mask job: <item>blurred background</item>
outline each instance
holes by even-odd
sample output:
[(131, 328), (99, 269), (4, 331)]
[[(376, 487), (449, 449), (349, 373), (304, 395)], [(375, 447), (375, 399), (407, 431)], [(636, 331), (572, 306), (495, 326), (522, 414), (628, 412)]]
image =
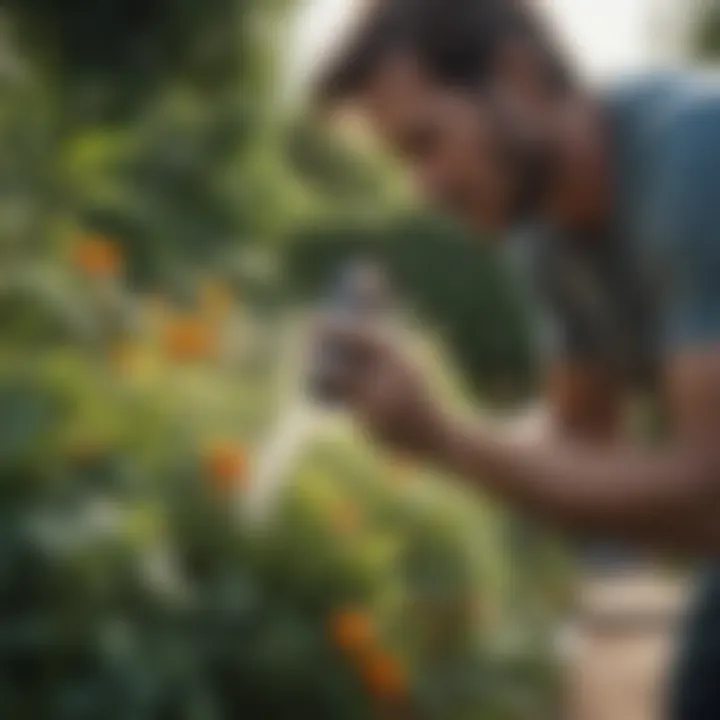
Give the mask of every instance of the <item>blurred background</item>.
[[(444, 720), (537, 720), (561, 718), (571, 697), (589, 692), (566, 629), (582, 582), (565, 543), (431, 471), (370, 447), (340, 419), (314, 425), (297, 453), (277, 470), (286, 480), (263, 534), (250, 533), (240, 512), (258, 455), (292, 401), (299, 365), (298, 340), (310, 307), (341, 260), (363, 253), (386, 267), (405, 311), (410, 343), (440, 389), (457, 403), (501, 410), (532, 401), (536, 383), (527, 307), (489, 250), (414, 204), (402, 176), (351, 121), (334, 133), (313, 123), (304, 107), (308, 78), (362, 3), (343, 0), (7, 0), (0, 7), (0, 717), (16, 720), (159, 720), (421, 718)], [(686, 0), (604, 0), (541, 0), (587, 75), (600, 82), (659, 63), (710, 60), (720, 49), (720, 6)], [(665, 591), (643, 586), (628, 602), (660, 607), (660, 622), (648, 625), (653, 668), (668, 635)], [(625, 706), (622, 719), (653, 717)], [(600, 587), (592, 603), (611, 603)], [(646, 701), (657, 691), (649, 684), (640, 691)]]

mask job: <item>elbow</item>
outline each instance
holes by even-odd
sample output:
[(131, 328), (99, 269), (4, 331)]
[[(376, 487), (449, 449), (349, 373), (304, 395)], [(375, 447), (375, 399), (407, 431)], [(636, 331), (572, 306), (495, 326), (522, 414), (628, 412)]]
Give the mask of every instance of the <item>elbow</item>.
[(701, 451), (696, 451), (688, 467), (689, 471), (685, 481), (686, 491), (683, 495), (688, 500), (687, 517), (690, 522), (691, 535), (694, 537), (693, 548), (703, 556), (714, 559), (720, 558), (720, 449), (709, 449)]
[(720, 448), (696, 449), (692, 452), (692, 456), (687, 463), (688, 472), (684, 483), (695, 501), (709, 504), (713, 506), (720, 501)]

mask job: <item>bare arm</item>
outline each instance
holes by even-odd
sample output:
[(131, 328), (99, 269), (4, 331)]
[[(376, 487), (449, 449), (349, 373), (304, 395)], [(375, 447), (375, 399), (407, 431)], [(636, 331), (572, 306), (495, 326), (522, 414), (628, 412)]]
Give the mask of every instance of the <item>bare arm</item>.
[(564, 436), (519, 437), (491, 422), (463, 419), (443, 413), (426, 391), (425, 385), (411, 364), (386, 341), (364, 328), (337, 329), (333, 335), (364, 359), (351, 373), (341, 374), (335, 380), (364, 426), (374, 437), (409, 452), (413, 452), (475, 482), (518, 507), (571, 530), (609, 534), (649, 544), (714, 555), (720, 547), (720, 342), (711, 350), (679, 349), (667, 363), (666, 389), (675, 420), (675, 441), (663, 449), (648, 449), (615, 441), (620, 393), (609, 377), (592, 368), (566, 367), (550, 378), (550, 395), (554, 399), (555, 421), (565, 430)]
[(667, 373), (668, 392), (677, 422), (676, 442), (661, 451), (583, 441), (524, 442), (504, 436), (478, 423), (453, 420), (443, 423), (435, 457), (444, 466), (469, 478), (476, 478), (500, 497), (568, 528), (600, 531), (650, 543), (674, 546), (712, 554), (720, 550), (720, 352), (691, 353), (674, 361)]

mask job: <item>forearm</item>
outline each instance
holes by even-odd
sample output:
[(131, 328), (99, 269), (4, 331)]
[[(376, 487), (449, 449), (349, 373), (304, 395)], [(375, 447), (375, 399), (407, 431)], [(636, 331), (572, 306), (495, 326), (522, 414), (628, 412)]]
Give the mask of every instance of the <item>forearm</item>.
[(569, 529), (613, 534), (646, 542), (682, 546), (703, 551), (720, 549), (720, 515), (715, 491), (714, 462), (708, 455), (693, 448), (676, 447), (662, 452), (610, 445), (606, 446), (554, 441), (528, 441), (506, 436), (478, 422), (450, 421), (437, 452), (437, 460), (452, 472), (482, 482), (483, 486), (501, 498)]

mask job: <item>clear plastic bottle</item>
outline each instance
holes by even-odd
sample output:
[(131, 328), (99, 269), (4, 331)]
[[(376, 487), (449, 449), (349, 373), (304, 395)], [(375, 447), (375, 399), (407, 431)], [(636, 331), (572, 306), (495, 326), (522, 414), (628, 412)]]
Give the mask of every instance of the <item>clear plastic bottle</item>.
[[(335, 279), (321, 308), (326, 318), (340, 324), (345, 323), (352, 324), (360, 322), (379, 325), (388, 315), (390, 304), (390, 292), (386, 277), (378, 265), (367, 260), (355, 260), (345, 265)], [(331, 339), (321, 340), (312, 354), (308, 376), (308, 394), (313, 401), (332, 406), (338, 402), (337, 394), (332, 382), (337, 370), (358, 363), (361, 359), (350, 354), (343, 348), (335, 345)]]
[[(333, 383), (339, 369), (361, 360), (349, 354), (330, 337), (322, 338), (311, 348), (302, 391), (299, 397), (294, 397), (280, 412), (278, 420), (259, 449), (255, 459), (249, 487), (238, 496), (238, 506), (243, 521), (250, 529), (266, 529), (270, 524), (279, 499), (304, 448), (323, 427), (323, 416), (327, 416), (327, 411), (342, 409), (341, 397)], [(380, 323), (382, 318), (387, 316), (391, 303), (388, 283), (379, 266), (365, 260), (355, 260), (346, 264), (337, 275), (319, 309), (324, 317), (338, 323)]]

